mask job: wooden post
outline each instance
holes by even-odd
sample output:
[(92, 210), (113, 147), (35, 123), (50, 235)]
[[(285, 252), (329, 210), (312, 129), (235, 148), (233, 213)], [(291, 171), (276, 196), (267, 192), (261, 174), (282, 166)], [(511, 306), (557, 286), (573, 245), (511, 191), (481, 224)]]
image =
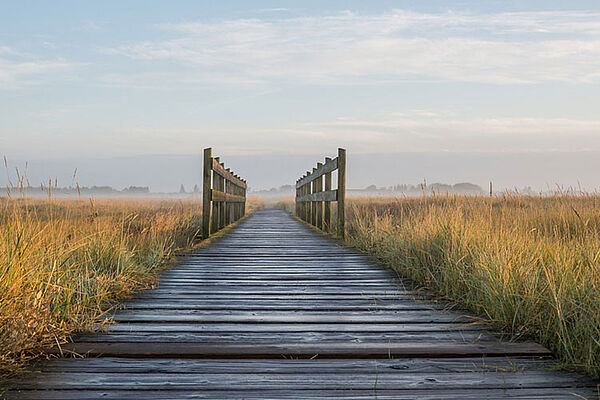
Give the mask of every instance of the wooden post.
[[(317, 204), (315, 201), (311, 201), (311, 224), (316, 227), (317, 217)], [(312, 184), (312, 192), (310, 193), (316, 193), (316, 186), (317, 180), (315, 179), (311, 182)], [(317, 168), (313, 168), (313, 172), (315, 172)]]
[[(306, 222), (310, 224), (312, 220), (312, 203), (310, 202), (306, 202), (307, 211), (307, 215)], [(312, 193), (312, 182), (310, 182), (305, 185), (306, 187), (306, 193), (307, 195)], [(310, 175), (310, 171), (307, 171), (306, 174), (307, 176)]]
[[(303, 202), (302, 204), (303, 212), (302, 210), (303, 216), (302, 220), (303, 219), (306, 222), (308, 222), (309, 211), (308, 204), (309, 203)], [(302, 187), (302, 195), (306, 195), (307, 194), (308, 186), (309, 185), (305, 184)]]
[[(306, 221), (306, 208), (304, 207), (304, 203), (300, 203), (300, 219), (302, 219), (302, 221)], [(300, 186), (300, 196), (303, 196), (304, 194), (304, 185)], [(301, 177), (300, 179), (302, 179)]]
[[(219, 230), (218, 221), (218, 210), (219, 206), (218, 202), (212, 201), (212, 205), (211, 210), (212, 208), (211, 223), (211, 234), (216, 232)], [(216, 171), (212, 171), (212, 182), (214, 189), (219, 190), (218, 184), (219, 180), (219, 176)], [(218, 162), (220, 157), (213, 158)], [(212, 168), (212, 162), (211, 164), (211, 170)]]
[[(331, 228), (331, 201), (324, 201), (324, 215), (323, 228), (325, 232), (330, 232)], [(325, 176), (325, 182), (324, 186), (325, 186), (324, 190), (327, 191), (331, 190), (332, 177), (332, 173), (328, 172)], [(325, 163), (332, 161), (330, 157), (325, 158)]]
[(205, 239), (209, 237), (210, 233), (210, 225), (211, 217), (210, 219), (211, 205), (211, 191), (212, 187), (211, 182), (212, 160), (212, 148), (205, 148), (204, 151), (203, 174), (203, 227), (202, 225), (203, 232), (203, 236)]
[[(317, 228), (322, 230), (323, 226), (323, 203), (322, 201), (318, 201), (317, 203), (316, 201), (316, 210), (317, 218), (316, 224)], [(319, 176), (316, 180), (315, 179), (316, 183), (317, 192), (322, 192), (323, 190), (323, 180), (322, 176)], [(317, 168), (321, 167), (324, 164), (320, 163), (317, 163)]]
[(244, 183), (246, 187), (243, 190), (244, 201), (242, 205), (243, 216), (245, 216), (246, 212), (246, 200), (247, 188), (247, 184), (245, 180), (243, 180)]
[(345, 237), (345, 188), (346, 184), (345, 180), (346, 168), (346, 150), (339, 147), (338, 152), (338, 188), (337, 197), (338, 217), (337, 215), (338, 223), (338, 234), (343, 240)]
[[(230, 224), (231, 224), (231, 216), (230, 203), (226, 201), (224, 202), (225, 206), (225, 224), (226, 226)], [(230, 189), (231, 183), (226, 178), (225, 183), (224, 193), (230, 193)], [(229, 171), (229, 168), (227, 168), (226, 171)]]
[[(221, 229), (225, 227), (227, 223), (226, 222), (226, 205), (224, 201), (220, 201), (222, 202), (219, 202), (219, 229)], [(225, 192), (226, 183), (226, 179), (224, 177), (220, 177), (219, 185), (219, 189), (218, 190)], [(220, 163), (220, 164), (224, 169), (224, 163)]]

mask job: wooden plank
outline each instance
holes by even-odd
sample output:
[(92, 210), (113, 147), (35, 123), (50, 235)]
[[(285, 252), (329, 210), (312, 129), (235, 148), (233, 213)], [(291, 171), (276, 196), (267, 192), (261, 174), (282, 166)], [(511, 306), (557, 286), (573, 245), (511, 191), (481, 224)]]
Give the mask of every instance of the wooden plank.
[(371, 373), (376, 368), (378, 373), (423, 373), (472, 372), (489, 373), (497, 371), (502, 372), (520, 372), (526, 370), (541, 371), (556, 367), (556, 362), (545, 356), (515, 356), (517, 357), (433, 358), (407, 358), (370, 360), (366, 359), (290, 359), (286, 360), (262, 359), (202, 359), (180, 358), (147, 359), (127, 358), (72, 358), (56, 359), (51, 361), (41, 360), (34, 364), (30, 370), (43, 372), (130, 373), (177, 373), (181, 374), (202, 372), (206, 374), (241, 373), (252, 373), (259, 370), (264, 374), (291, 374), (300, 375), (307, 372), (314, 374), (321, 373)]
[(365, 280), (366, 282), (350, 279), (346, 280), (342, 279), (333, 280), (285, 279), (242, 280), (224, 279), (200, 280), (188, 279), (164, 279), (159, 283), (158, 287), (179, 286), (185, 286), (190, 287), (200, 285), (205, 287), (212, 286), (254, 286), (258, 287), (275, 285), (279, 286), (298, 287), (296, 286), (309, 287), (319, 287), (324, 286), (328, 287), (332, 286), (341, 285), (350, 287), (355, 286), (364, 288), (369, 287), (385, 288), (391, 290), (397, 289), (397, 284), (389, 283), (381, 279)]
[(198, 343), (118, 343), (77, 342), (64, 344), (59, 348), (53, 348), (48, 352), (56, 354), (72, 353), (93, 356), (146, 357), (184, 357), (207, 358), (256, 358), (261, 359), (290, 357), (301, 358), (368, 358), (372, 359), (397, 357), (456, 357), (546, 355), (550, 355), (549, 351), (542, 346), (534, 343), (501, 343), (497, 342), (487, 343), (429, 343), (413, 342), (391, 343), (309, 343), (281, 342), (268, 345), (226, 344), (214, 345)]
[(324, 191), (310, 194), (306, 194), (296, 198), (296, 202), (302, 202), (325, 201), (337, 201), (337, 197), (338, 189), (334, 190)]
[(418, 295), (418, 293), (400, 289), (394, 290), (386, 290), (375, 288), (360, 288), (359, 286), (347, 287), (343, 285), (339, 286), (323, 288), (299, 287), (272, 286), (268, 285), (260, 287), (253, 286), (237, 287), (232, 286), (228, 287), (206, 287), (200, 286), (192, 288), (188, 288), (184, 287), (180, 288), (167, 287), (163, 288), (159, 287), (151, 291), (154, 293), (164, 295), (166, 294), (180, 296), (204, 294), (216, 294), (220, 293), (225, 294), (258, 295), (256, 296), (269, 295), (336, 295), (340, 294), (360, 296), (383, 296), (387, 295), (391, 296), (414, 295)]
[(174, 398), (181, 399), (208, 399), (213, 400), (239, 398), (250, 400), (279, 399), (292, 399), (321, 400), (328, 399), (375, 400), (477, 400), (486, 399), (537, 400), (558, 400), (591, 399), (597, 398), (597, 390), (593, 388), (576, 388), (564, 387), (503, 389), (477, 388), (458, 389), (446, 388), (441, 391), (429, 389), (394, 389), (388, 390), (372, 385), (371, 389), (361, 390), (343, 388), (332, 390), (296, 390), (278, 389), (250, 390), (245, 388), (243, 393), (231, 388), (227, 390), (182, 390), (176, 387), (163, 388), (159, 390), (108, 390), (104, 389), (90, 390), (26, 390), (18, 392), (14, 391), (5, 392), (6, 399), (28, 400), (68, 400), (127, 399), (170, 400)]
[(308, 175), (300, 179), (298, 183), (296, 184), (296, 188), (299, 188), (305, 185), (311, 183), (315, 179), (329, 172), (336, 170), (338, 167), (338, 159), (336, 158), (329, 161), (322, 165), (318, 168)]
[(231, 310), (211, 311), (178, 310), (174, 313), (167, 310), (121, 310), (113, 316), (114, 321), (121, 322), (142, 322), (140, 321), (203, 323), (215, 323), (219, 322), (236, 323), (280, 323), (284, 322), (293, 323), (404, 323), (468, 323), (476, 321), (473, 317), (460, 315), (456, 313), (439, 310), (431, 310), (375, 311), (317, 312), (304, 311), (300, 312), (256, 311), (235, 311)]
[(243, 196), (235, 195), (223, 192), (218, 190), (212, 189), (211, 192), (211, 200), (216, 202), (239, 203), (244, 203), (245, 201), (245, 197)]
[(144, 302), (138, 301), (134, 303), (128, 303), (123, 307), (128, 310), (225, 310), (240, 311), (244, 310), (249, 311), (317, 311), (321, 312), (332, 311), (338, 312), (345, 311), (375, 311), (392, 310), (396, 311), (407, 310), (425, 310), (444, 309), (444, 305), (421, 305), (410, 302), (407, 304), (355, 304), (351, 303), (345, 304), (333, 304), (327, 300), (320, 303), (307, 303), (303, 304), (298, 302), (285, 304), (263, 303), (255, 304), (241, 301), (237, 302), (229, 302), (225, 301), (211, 302), (207, 300), (188, 300), (184, 302), (160, 301), (153, 300)]
[(333, 301), (341, 299), (363, 299), (372, 300), (395, 299), (400, 300), (407, 299), (417, 301), (432, 301), (429, 297), (423, 296), (416, 292), (388, 293), (367, 293), (363, 292), (359, 293), (353, 292), (348, 293), (332, 292), (319, 292), (315, 293), (299, 291), (278, 293), (276, 292), (264, 292), (260, 293), (244, 292), (233, 292), (229, 291), (225, 292), (214, 292), (206, 291), (203, 293), (193, 290), (169, 289), (154, 289), (141, 292), (136, 295), (135, 299), (172, 299), (175, 297), (188, 300), (199, 299), (246, 299), (249, 301), (256, 299), (264, 299), (283, 300), (287, 299), (296, 300), (303, 299), (326, 300)]
[(173, 332), (221, 332), (225, 333), (238, 332), (303, 332), (307, 333), (316, 332), (362, 332), (379, 333), (402, 332), (415, 332), (419, 333), (428, 332), (473, 331), (480, 331), (487, 328), (485, 324), (413, 323), (359, 324), (350, 322), (345, 324), (301, 323), (272, 323), (268, 324), (262, 323), (206, 323), (202, 324), (194, 323), (179, 323), (157, 322), (151, 323), (137, 322), (112, 324), (107, 326), (108, 332), (162, 332), (166, 333)]
[(239, 178), (235, 176), (232, 172), (224, 168), (218, 161), (213, 161), (212, 166), (212, 170), (219, 174), (229, 182), (238, 187), (245, 189), (247, 188), (246, 182)]
[(62, 390), (103, 389), (167, 390), (175, 388), (179, 390), (227, 390), (241, 394), (243, 390), (253, 389), (320, 390), (372, 390), (376, 379), (378, 390), (396, 390), (400, 387), (407, 391), (411, 389), (421, 390), (426, 389), (438, 390), (476, 388), (481, 389), (517, 389), (525, 387), (532, 388), (567, 388), (590, 387), (593, 382), (575, 374), (566, 372), (554, 374), (544, 371), (531, 371), (526, 374), (510, 372), (498, 372), (483, 374), (475, 372), (452, 372), (440, 374), (422, 373), (380, 373), (374, 366), (369, 373), (350, 373), (344, 374), (326, 373), (316, 374), (306, 373), (301, 375), (287, 374), (265, 374), (258, 372), (247, 374), (224, 374), (180, 373), (164, 374), (142, 373), (113, 373), (107, 372), (99, 375), (77, 372), (66, 374), (47, 372), (47, 382), (29, 384), (25, 382), (16, 382), (8, 386), (12, 388), (25, 384), (32, 388), (58, 389)]
[(488, 333), (481, 331), (458, 331), (424, 332), (334, 332), (319, 333), (311, 332), (282, 333), (273, 331), (257, 332), (239, 332), (225, 333), (221, 331), (189, 332), (174, 331), (172, 332), (118, 332), (78, 335), (74, 339), (79, 342), (92, 342), (149, 343), (153, 342), (164, 343), (176, 343), (229, 344), (242, 343), (256, 345), (262, 345), (280, 342), (295, 343), (299, 344), (353, 342), (373, 342), (386, 343), (393, 341), (397, 343), (406, 342), (438, 342), (443, 341), (449, 343), (481, 343), (496, 342), (498, 338)]

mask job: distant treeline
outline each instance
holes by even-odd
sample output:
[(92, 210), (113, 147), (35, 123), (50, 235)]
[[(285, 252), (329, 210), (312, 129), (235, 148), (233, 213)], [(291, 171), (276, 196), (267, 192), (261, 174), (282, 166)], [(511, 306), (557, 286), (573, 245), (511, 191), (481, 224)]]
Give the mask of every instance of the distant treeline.
[[(454, 184), (448, 184), (438, 183), (428, 184), (424, 182), (416, 185), (408, 184), (399, 184), (391, 186), (379, 187), (372, 185), (362, 189), (346, 189), (349, 195), (365, 196), (378, 195), (386, 195), (390, 196), (397, 195), (401, 195), (416, 196), (424, 194), (481, 194), (485, 191), (478, 185), (466, 182)], [(251, 194), (259, 196), (273, 196), (294, 195), (296, 188), (292, 185), (284, 185), (277, 188), (273, 188), (266, 190), (252, 191)]]
[(30, 185), (29, 187), (19, 188), (0, 187), (0, 195), (5, 195), (12, 194), (17, 195), (23, 193), (30, 197), (55, 196), (59, 197), (82, 196), (88, 196), (92, 195), (97, 196), (142, 196), (150, 194), (149, 186), (130, 186), (120, 190), (107, 186), (75, 187), (53, 187), (49, 188), (44, 186), (35, 187)]
[(485, 191), (478, 185), (466, 182), (453, 184), (434, 183), (428, 184), (425, 182), (416, 185), (408, 184), (401, 184), (385, 187), (376, 187), (375, 185), (371, 185), (363, 189), (353, 190), (349, 190), (350, 193), (379, 193), (383, 194), (396, 193), (400, 193), (410, 195), (419, 195), (424, 193), (431, 194), (443, 194), (447, 193), (454, 194), (480, 194)]

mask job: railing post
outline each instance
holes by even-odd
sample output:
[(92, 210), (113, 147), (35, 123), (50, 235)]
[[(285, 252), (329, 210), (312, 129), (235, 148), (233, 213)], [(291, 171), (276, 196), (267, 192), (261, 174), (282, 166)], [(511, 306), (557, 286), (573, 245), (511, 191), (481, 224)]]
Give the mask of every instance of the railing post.
[[(318, 229), (322, 230), (323, 226), (323, 202), (319, 200), (316, 204), (317, 218), (316, 225)], [(322, 176), (319, 176), (316, 180), (316, 188), (317, 193), (323, 191), (323, 180)], [(317, 168), (318, 168), (322, 167), (323, 163), (317, 163)]]
[[(224, 202), (225, 212), (225, 226), (229, 225), (231, 222), (231, 220), (230, 203), (225, 200)], [(229, 180), (225, 180), (225, 188), (224, 192), (229, 194), (230, 188), (230, 184)]]
[[(298, 197), (299, 191), (298, 187), (295, 187), (295, 214), (298, 218), (299, 216), (299, 206)], [(297, 185), (299, 182), (299, 180), (297, 180), (296, 183)]]
[[(211, 220), (211, 233), (215, 233), (219, 230), (218, 219), (219, 215), (218, 214), (219, 203), (212, 200), (212, 205), (211, 209), (212, 211)], [(212, 183), (215, 189), (220, 190), (218, 185), (219, 181), (219, 176), (216, 171), (212, 170)], [(214, 160), (219, 161), (219, 157), (215, 157)], [(211, 164), (211, 170), (212, 168), (212, 162)]]
[[(311, 201), (311, 224), (316, 227), (317, 213), (317, 205), (316, 201)], [(316, 179), (311, 182), (312, 184), (312, 192), (310, 193), (316, 193)], [(312, 172), (316, 172), (316, 167), (315, 169), (314, 167)]]
[[(308, 211), (307, 204), (306, 202), (302, 202), (302, 217), (303, 221), (307, 222)], [(302, 195), (306, 195), (307, 193), (307, 186), (308, 185), (304, 184), (301, 189), (301, 193)]]
[(211, 183), (212, 161), (212, 148), (204, 148), (203, 177), (203, 227), (202, 225), (203, 233), (203, 238), (208, 238), (211, 232), (210, 227), (211, 217), (210, 219), (211, 207), (211, 191), (212, 187)]
[[(306, 204), (307, 209), (306, 222), (310, 224), (312, 220), (312, 202), (308, 201)], [(306, 193), (307, 195), (311, 194), (312, 190), (312, 182), (310, 182), (305, 185), (306, 187)], [(310, 175), (310, 171), (306, 171), (307, 176)]]
[[(324, 201), (324, 215), (323, 228), (325, 232), (330, 232), (331, 228), (331, 201)], [(332, 177), (332, 173), (328, 172), (325, 176), (325, 186), (324, 191), (331, 191)], [(328, 156), (325, 160), (326, 164), (332, 160)]]
[(338, 152), (338, 184), (337, 199), (338, 217), (337, 215), (338, 223), (338, 234), (342, 239), (345, 238), (345, 190), (346, 182), (345, 184), (346, 164), (346, 150), (339, 147)]
[[(222, 202), (219, 202), (219, 229), (222, 229), (227, 225), (226, 220), (226, 205), (224, 201), (220, 201)], [(220, 177), (218, 190), (222, 192), (225, 192), (226, 183), (226, 179), (224, 177)], [(224, 170), (224, 163), (220, 163), (221, 166)]]
[(246, 201), (247, 189), (247, 185), (245, 180), (242, 181), (246, 184), (246, 187), (243, 188), (243, 192), (244, 200), (242, 207), (243, 212), (243, 216), (245, 216), (246, 210)]

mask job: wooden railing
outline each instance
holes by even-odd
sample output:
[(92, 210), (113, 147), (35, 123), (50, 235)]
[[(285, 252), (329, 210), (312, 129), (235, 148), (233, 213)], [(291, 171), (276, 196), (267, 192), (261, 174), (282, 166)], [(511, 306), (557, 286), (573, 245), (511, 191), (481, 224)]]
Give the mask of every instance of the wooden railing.
[(203, 175), (203, 237), (208, 238), (211, 234), (240, 219), (245, 215), (246, 192), (247, 186), (246, 181), (233, 173), (221, 163), (219, 157), (212, 157), (212, 148), (205, 148), (204, 152)]
[[(337, 201), (337, 234), (344, 239), (345, 233), (345, 178), (346, 150), (339, 148), (337, 157), (333, 159), (329, 158), (325, 158), (325, 163), (318, 163), (316, 168), (313, 168), (312, 172), (308, 172), (296, 182), (296, 215), (303, 220), (324, 231), (331, 232), (331, 202)], [(337, 185), (337, 189), (332, 189), (332, 172), (338, 170)]]

